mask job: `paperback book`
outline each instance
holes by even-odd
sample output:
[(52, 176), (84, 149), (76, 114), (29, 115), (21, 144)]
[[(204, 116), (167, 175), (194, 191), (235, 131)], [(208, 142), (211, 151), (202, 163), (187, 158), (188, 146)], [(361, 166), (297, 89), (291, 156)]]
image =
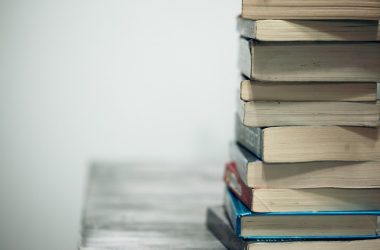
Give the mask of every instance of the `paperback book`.
[(342, 211), (314, 212), (269, 212), (259, 213), (250, 211), (231, 191), (227, 190), (225, 196), (225, 200), (224, 204), (226, 209), (227, 215), (234, 231), (237, 236), (246, 240), (294, 240), (329, 239), (342, 240), (379, 238), (378, 232), (378, 218), (380, 211), (368, 211), (346, 212)]
[(378, 41), (380, 38), (379, 20), (277, 20), (251, 20), (238, 17), (237, 24), (237, 28), (241, 36), (254, 39), (261, 41), (342, 41)]
[(380, 43), (372, 42), (265, 42), (260, 42), (256, 40), (240, 38), (239, 67), (242, 73), (249, 78), (261, 81), (315, 81), (358, 82), (380, 82)]
[(376, 188), (359, 188), (355, 189), (341, 188), (249, 188), (240, 177), (235, 163), (231, 162), (226, 167), (224, 177), (225, 183), (231, 190), (251, 211), (258, 212), (283, 212), (320, 211), (339, 211), (354, 212), (372, 210), (370, 211), (380, 210), (380, 189)]
[(318, 161), (380, 161), (380, 151), (379, 128), (344, 126), (294, 126), (272, 127), (251, 127), (244, 125), (239, 116), (236, 116), (235, 127), (235, 137), (237, 142), (253, 153), (264, 162), (273, 163), (307, 162)]
[(355, 162), (335, 161), (313, 162), (289, 163), (267, 163), (262, 161), (249, 151), (242, 146), (236, 143), (230, 143), (230, 159), (236, 166), (237, 171), (244, 184), (251, 188), (284, 189), (315, 188), (380, 188), (380, 162), (374, 161), (361, 161)]

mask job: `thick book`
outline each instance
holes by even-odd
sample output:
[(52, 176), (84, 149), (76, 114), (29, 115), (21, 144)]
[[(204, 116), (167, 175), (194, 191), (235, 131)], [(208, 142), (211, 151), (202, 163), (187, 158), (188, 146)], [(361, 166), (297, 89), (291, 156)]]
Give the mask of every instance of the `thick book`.
[(240, 176), (235, 163), (232, 162), (227, 164), (225, 169), (224, 180), (226, 184), (250, 210), (257, 212), (288, 212), (311, 211), (347, 211), (380, 210), (380, 188), (362, 188), (358, 189), (340, 188), (251, 188), (244, 182)]
[(249, 188), (267, 188), (271, 189), (278, 188), (282, 189), (305, 188), (323, 188), (327, 187), (336, 188), (380, 188), (380, 162), (372, 161), (353, 162), (335, 161), (316, 162), (294, 163), (266, 163), (257, 158), (253, 153), (236, 143), (230, 143), (230, 159), (235, 163), (240, 178)]
[(236, 141), (252, 152), (264, 162), (273, 163), (305, 162), (318, 161), (380, 161), (380, 151), (379, 128), (340, 126), (297, 126), (275, 127), (267, 127), (263, 128), (257, 127), (250, 127), (243, 125), (238, 116), (236, 116), (235, 129), (235, 133)]
[(243, 79), (240, 85), (240, 99), (245, 102), (258, 101), (266, 101), (270, 102), (287, 101), (293, 102), (308, 101), (321, 102), (319, 101), (342, 102), (377, 102), (377, 86), (380, 84), (372, 83), (348, 83), (326, 82), (261, 82), (259, 81)]
[(250, 250), (320, 250), (318, 249), (327, 250), (375, 250), (380, 249), (380, 239), (345, 240), (327, 240), (299, 241), (265, 240), (267, 241), (251, 240), (247, 240), (237, 237), (228, 219), (222, 206), (216, 206), (207, 208), (206, 225), (211, 232), (227, 249), (234, 250), (239, 250), (243, 249)]
[(238, 111), (243, 124), (247, 126), (256, 127), (287, 126), (298, 125), (311, 126), (355, 126), (378, 127), (380, 119), (380, 103), (376, 102), (351, 102), (311, 101), (253, 101), (247, 102), (240, 100)]
[(224, 203), (228, 217), (237, 236), (249, 240), (296, 240), (327, 239), (357, 239), (380, 238), (377, 232), (378, 228), (378, 222), (379, 211), (343, 212), (339, 211), (333, 212), (307, 212), (287, 213), (271, 212), (259, 213), (250, 211), (232, 192), (227, 191), (225, 195)]
[(311, 81), (364, 82), (380, 82), (380, 43), (372, 42), (266, 42), (260, 42), (256, 40), (240, 38), (239, 63), (239, 67), (242, 73), (251, 79), (262, 81)]
[(380, 2), (377, 0), (269, 0), (242, 0), (242, 17), (255, 20), (264, 19), (327, 19), (325, 20), (335, 19), (350, 20), (348, 19), (361, 20), (380, 20)]
[(380, 36), (379, 21), (351, 20), (251, 20), (238, 17), (237, 24), (237, 28), (241, 36), (254, 39), (261, 41), (376, 41), (380, 40)]

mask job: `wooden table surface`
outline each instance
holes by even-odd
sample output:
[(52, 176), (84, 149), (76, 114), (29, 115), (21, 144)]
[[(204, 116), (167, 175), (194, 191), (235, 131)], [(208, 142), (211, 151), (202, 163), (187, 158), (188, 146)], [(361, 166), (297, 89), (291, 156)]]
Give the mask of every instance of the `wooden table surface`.
[(135, 249), (225, 249), (205, 227), (206, 206), (222, 204), (223, 185), (222, 180), (223, 166), (200, 164), (179, 165), (167, 164), (136, 164), (132, 163), (120, 164), (105, 163), (101, 164), (94, 164), (89, 170), (89, 175), (87, 192), (82, 219), (82, 225), (80, 249), (89, 250), (110, 249), (114, 250)]

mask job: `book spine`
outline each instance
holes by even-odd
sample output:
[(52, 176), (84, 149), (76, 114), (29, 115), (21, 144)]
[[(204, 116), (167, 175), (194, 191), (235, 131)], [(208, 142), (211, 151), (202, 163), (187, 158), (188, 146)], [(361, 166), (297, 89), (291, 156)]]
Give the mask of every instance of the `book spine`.
[(237, 22), (237, 29), (239, 33), (241, 36), (253, 39), (257, 38), (256, 37), (256, 22), (255, 20), (251, 20), (243, 19), (240, 17), (238, 17)]
[(248, 160), (240, 150), (239, 146), (235, 143), (231, 143), (230, 146), (230, 157), (231, 161), (235, 163), (240, 177), (245, 184), (247, 184), (248, 166)]
[(229, 193), (229, 190), (225, 190), (224, 200), (223, 205), (225, 209), (226, 214), (236, 235), (239, 237), (241, 232), (240, 223), (240, 217), (237, 216), (237, 211), (236, 211), (233, 203)]
[(230, 226), (228, 221), (225, 217), (224, 211), (217, 213), (216, 207), (212, 208), (208, 208), (207, 213), (206, 224), (208, 228), (213, 234), (227, 249), (238, 250), (242, 249), (246, 249), (247, 243), (243, 240), (237, 237)]
[(249, 188), (243, 181), (240, 177), (235, 163), (232, 162), (227, 164), (225, 168), (224, 179), (225, 182), (231, 191), (237, 196), (240, 201), (250, 209), (252, 210), (253, 189)]
[(242, 38), (241, 37), (239, 44), (239, 52), (238, 65), (240, 70), (246, 77), (251, 78), (252, 72), (252, 67), (251, 48), (251, 44), (249, 40)]
[(263, 160), (262, 141), (262, 129), (258, 127), (248, 127), (244, 126), (240, 120), (241, 119), (237, 116), (235, 124), (235, 135), (237, 142), (246, 148), (259, 158)]

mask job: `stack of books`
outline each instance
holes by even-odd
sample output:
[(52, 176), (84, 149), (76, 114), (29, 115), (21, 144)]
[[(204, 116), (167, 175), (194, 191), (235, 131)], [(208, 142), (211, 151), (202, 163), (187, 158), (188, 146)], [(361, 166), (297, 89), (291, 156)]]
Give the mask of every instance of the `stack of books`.
[(380, 132), (378, 128), (380, 117), (379, 94), (380, 71), (380, 34), (379, 30), (380, 0), (243, 0), (242, 14), (238, 19), (238, 29), (241, 36), (240, 41), (239, 67), (243, 76), (240, 87), (239, 106), (236, 118), (236, 141), (230, 145), (230, 162), (226, 165), (224, 179), (227, 186), (223, 206), (208, 208), (207, 226), (228, 249), (313, 250), (380, 250)]

